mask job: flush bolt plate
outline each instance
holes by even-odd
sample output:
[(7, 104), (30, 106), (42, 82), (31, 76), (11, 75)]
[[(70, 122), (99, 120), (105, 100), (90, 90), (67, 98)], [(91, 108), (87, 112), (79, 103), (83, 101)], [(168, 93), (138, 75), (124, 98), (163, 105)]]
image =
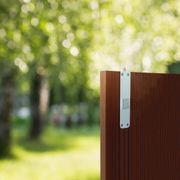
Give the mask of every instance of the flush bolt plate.
[(121, 73), (120, 71), (120, 127), (121, 129), (125, 129), (130, 127), (130, 103), (131, 97), (130, 99), (131, 89), (131, 73), (126, 71), (122, 71)]

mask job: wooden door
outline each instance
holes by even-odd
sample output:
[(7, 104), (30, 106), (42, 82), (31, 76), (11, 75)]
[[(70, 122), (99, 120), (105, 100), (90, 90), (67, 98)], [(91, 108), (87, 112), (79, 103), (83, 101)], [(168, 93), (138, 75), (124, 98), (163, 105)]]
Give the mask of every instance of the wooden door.
[(120, 118), (120, 72), (105, 71), (101, 73), (101, 95), (100, 99), (101, 115), (101, 180), (180, 180), (180, 75), (170, 74), (137, 73), (131, 73), (131, 81), (130, 122), (130, 127), (126, 129), (121, 129), (119, 124)]

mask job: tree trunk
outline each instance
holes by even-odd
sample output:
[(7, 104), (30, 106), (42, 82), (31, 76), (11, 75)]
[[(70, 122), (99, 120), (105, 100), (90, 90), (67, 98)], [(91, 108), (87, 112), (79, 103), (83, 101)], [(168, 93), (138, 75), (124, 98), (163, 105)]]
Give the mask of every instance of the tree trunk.
[(33, 77), (32, 76), (31, 85), (30, 96), (31, 114), (31, 121), (30, 134), (30, 138), (33, 139), (38, 139), (41, 133), (42, 129), (42, 116), (40, 110), (40, 96), (42, 80), (42, 75), (35, 73)]
[(10, 117), (12, 109), (13, 101), (14, 82), (14, 75), (13, 71), (12, 72), (11, 70), (7, 72), (7, 71), (2, 75), (1, 82), (1, 91), (0, 114), (0, 157), (2, 157), (6, 156), (10, 154), (11, 136), (11, 130)]

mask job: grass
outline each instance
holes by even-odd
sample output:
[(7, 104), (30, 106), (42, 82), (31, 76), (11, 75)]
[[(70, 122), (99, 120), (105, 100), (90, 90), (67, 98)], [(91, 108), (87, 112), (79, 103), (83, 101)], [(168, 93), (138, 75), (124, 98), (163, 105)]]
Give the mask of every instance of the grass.
[(48, 127), (43, 135), (41, 140), (35, 142), (33, 141), (29, 141), (22, 137), (25, 137), (25, 131), (20, 129), (13, 132), (14, 142), (12, 149), (13, 151), (13, 157), (9, 159), (5, 159), (0, 161), (0, 180), (50, 180), (99, 180), (99, 155), (100, 157), (99, 148), (99, 132), (98, 128), (90, 128), (92, 129), (84, 128), (71, 130), (57, 129)]

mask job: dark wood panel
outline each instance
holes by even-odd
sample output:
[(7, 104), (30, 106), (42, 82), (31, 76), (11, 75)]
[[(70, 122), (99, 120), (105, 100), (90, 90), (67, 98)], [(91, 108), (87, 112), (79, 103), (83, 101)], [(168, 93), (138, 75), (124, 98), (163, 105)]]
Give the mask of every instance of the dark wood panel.
[(129, 166), (130, 180), (180, 180), (180, 75), (160, 74), (138, 73), (132, 73), (131, 94), (132, 99), (131, 102), (131, 126), (129, 130), (129, 157), (130, 161)]
[(119, 108), (120, 82), (120, 73), (118, 72), (101, 72), (101, 95), (100, 99), (101, 115), (101, 180), (128, 180), (128, 144), (128, 129), (122, 131), (119, 127)]
[(131, 125), (129, 129), (120, 129), (119, 124), (120, 110), (119, 112), (120, 79), (119, 72), (113, 72), (107, 71), (105, 72), (101, 72), (101, 95), (100, 99), (101, 113), (101, 180), (176, 180), (180, 180), (180, 75), (140, 73), (132, 73), (131, 78), (132, 78), (131, 85)]

